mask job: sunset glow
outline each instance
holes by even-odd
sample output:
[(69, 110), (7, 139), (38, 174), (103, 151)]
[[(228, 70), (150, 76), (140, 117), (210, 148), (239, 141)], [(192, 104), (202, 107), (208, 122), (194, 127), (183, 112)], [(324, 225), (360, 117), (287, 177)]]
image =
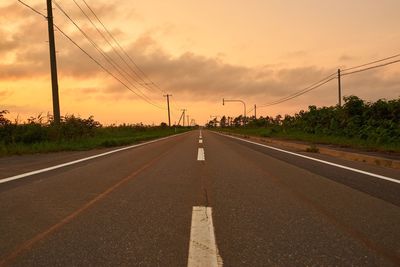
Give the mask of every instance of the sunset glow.
[[(317, 1), (264, 0), (244, 1), (237, 0), (207, 1), (182, 0), (160, 1), (100, 1), (86, 0), (128, 53), (152, 81), (159, 85), (163, 91), (171, 94), (172, 123), (177, 122), (181, 109), (187, 108), (190, 117), (202, 125), (213, 115), (239, 116), (244, 108), (239, 104), (222, 105), (222, 98), (241, 99), (246, 102), (249, 111), (254, 104), (261, 105), (275, 101), (308, 86), (341, 68), (350, 67), (400, 53), (400, 34), (398, 30), (400, 2), (396, 0)], [(14, 0), (2, 0), (0, 6), (0, 110), (9, 109), (11, 118), (25, 119), (30, 116), (52, 112), (50, 71), (46, 20)], [(123, 86), (105, 72), (56, 30), (56, 42), (59, 78), (61, 114), (92, 115), (98, 120), (106, 124), (117, 123), (137, 123), (156, 124), (167, 121), (167, 111), (150, 105)], [(387, 67), (369, 71), (343, 78), (343, 95), (356, 95), (368, 101), (373, 101), (382, 98), (391, 99), (400, 97), (400, 64), (394, 64)], [(259, 110), (256, 115), (292, 114), (311, 105), (335, 105), (337, 101), (337, 81), (333, 80), (321, 88), (287, 102)], [(110, 56), (114, 56), (110, 48), (71, 0), (59, 0), (58, 2), (71, 16)], [(102, 63), (102, 57), (56, 7), (54, 13), (55, 23), (83, 48)], [(158, 106), (166, 107), (166, 101), (161, 90), (149, 89), (139, 84), (134, 85)], [(25, 0), (29, 5), (44, 13), (46, 4), (44, 0)]]

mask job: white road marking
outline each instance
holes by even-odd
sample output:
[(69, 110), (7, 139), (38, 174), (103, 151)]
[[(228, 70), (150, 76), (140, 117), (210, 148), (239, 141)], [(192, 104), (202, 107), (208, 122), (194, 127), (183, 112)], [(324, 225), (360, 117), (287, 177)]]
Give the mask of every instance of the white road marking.
[(213, 267), (224, 266), (221, 258), (219, 255), (215, 239), (215, 234), (213, 225), (212, 214), (212, 210), (210, 207), (194, 206), (192, 212), (191, 230), (190, 237), (189, 252), (188, 263), (188, 267)]
[(199, 161), (205, 161), (205, 156), (204, 149), (202, 148), (198, 148), (198, 152), (197, 159)]
[(201, 138), (199, 141), (199, 144), (202, 144), (203, 142), (203, 140)]
[(93, 159), (105, 156), (111, 154), (126, 150), (142, 146), (156, 142), (181, 135), (186, 133), (182, 133), (180, 134), (174, 135), (154, 140), (143, 143), (142, 143), (121, 148), (107, 152), (80, 159), (74, 161), (68, 162), (50, 167), (33, 171), (13, 176), (1, 179), (0, 180), (0, 184), (27, 177), (30, 176), (38, 174), (57, 169), (75, 164)]
[(218, 133), (215, 134), (217, 134), (234, 139), (264, 147), (281, 152), (296, 156), (314, 161), (329, 165), (340, 168), (359, 173), (377, 178), (400, 184), (400, 180), (376, 174), (370, 172), (364, 171), (346, 166), (334, 163), (319, 159), (292, 152), (266, 145), (251, 141), (242, 139), (240, 138), (227, 135)]

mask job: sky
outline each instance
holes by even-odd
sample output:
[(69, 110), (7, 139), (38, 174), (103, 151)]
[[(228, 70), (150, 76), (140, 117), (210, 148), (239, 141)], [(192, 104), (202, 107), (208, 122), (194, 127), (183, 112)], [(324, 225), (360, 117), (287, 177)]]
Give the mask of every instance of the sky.
[[(304, 88), (341, 69), (347, 68), (380, 59), (400, 53), (400, 33), (398, 29), (400, 0), (338, 0), (334, 1), (306, 0), (174, 0), (164, 1), (148, 0), (144, 1), (122, 0), (117, 1), (85, 0), (139, 68), (139, 70), (124, 56), (125, 64), (114, 52), (72, 0), (56, 1), (99, 47), (109, 57), (122, 66), (124, 76), (135, 77), (135, 71), (145, 82), (122, 77), (96, 50), (58, 8), (54, 5), (54, 21), (57, 26), (126, 85), (122, 85), (100, 67), (59, 32), (55, 31), (61, 115), (73, 114), (87, 117), (91, 115), (104, 124), (134, 123), (157, 124), (167, 121), (166, 100), (163, 94), (171, 94), (172, 123), (179, 121), (181, 109), (186, 109), (190, 119), (195, 119), (197, 123), (203, 124), (213, 116), (225, 115), (235, 117), (243, 113), (243, 104), (233, 102), (222, 106), (222, 98), (241, 100), (246, 103), (248, 112), (255, 105), (262, 106), (280, 99)], [(14, 0), (1, 0), (0, 5), (0, 110), (10, 110), (9, 117), (24, 120), (31, 116), (52, 113), (52, 107), (47, 25), (46, 20)], [(385, 67), (342, 77), (343, 96), (356, 95), (368, 101), (375, 101), (382, 98), (393, 99), (400, 97), (400, 63)], [(270, 116), (291, 114), (307, 109), (309, 105), (329, 106), (338, 104), (337, 80), (333, 80), (320, 88), (281, 104), (257, 109), (257, 116)], [(46, 0), (24, 0), (40, 12), (46, 13)], [(75, 0), (96, 24), (101, 30), (100, 26), (81, 0)], [(156, 83), (158, 87), (148, 85), (150, 81)], [(153, 103), (149, 104), (143, 98)]]

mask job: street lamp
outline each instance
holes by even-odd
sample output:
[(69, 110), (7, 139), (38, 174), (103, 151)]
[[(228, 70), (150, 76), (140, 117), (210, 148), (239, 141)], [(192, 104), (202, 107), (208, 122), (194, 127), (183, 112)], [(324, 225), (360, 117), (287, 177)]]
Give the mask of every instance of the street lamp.
[(246, 106), (245, 102), (241, 100), (229, 99), (224, 99), (223, 97), (223, 105), (225, 105), (225, 102), (238, 102), (242, 103), (244, 107), (243, 124), (245, 124), (246, 112)]

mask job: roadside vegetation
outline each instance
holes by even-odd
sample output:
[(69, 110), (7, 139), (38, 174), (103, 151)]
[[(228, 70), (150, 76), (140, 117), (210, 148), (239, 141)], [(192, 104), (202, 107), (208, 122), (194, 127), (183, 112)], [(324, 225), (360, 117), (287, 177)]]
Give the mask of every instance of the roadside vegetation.
[(64, 151), (73, 150), (87, 150), (97, 148), (120, 146), (132, 144), (148, 140), (162, 137), (190, 130), (190, 128), (177, 126), (170, 128), (164, 122), (159, 126), (149, 126), (141, 124), (127, 124), (104, 126), (92, 117), (86, 118), (87, 119), (72, 115), (63, 116), (60, 125), (54, 124), (51, 116), (40, 116), (28, 118), (27, 122), (21, 123), (17, 121), (12, 122), (7, 117), (8, 111), (4, 110), (0, 112), (0, 156), (46, 152)]
[(218, 127), (224, 131), (240, 134), (294, 140), (305, 141), (313, 143), (330, 144), (376, 151), (400, 152), (400, 99), (390, 100), (386, 100), (382, 99), (375, 102), (367, 102), (355, 96), (349, 96), (344, 98), (344, 105), (341, 107), (337, 106), (323, 107), (309, 106), (308, 110), (303, 110), (293, 116), (287, 115), (283, 116), (279, 115), (274, 118), (269, 116), (257, 118), (252, 117), (244, 118), (240, 116), (236, 118), (228, 118), (223, 116), (219, 122), (215, 119), (207, 123), (207, 127), (212, 128)]

